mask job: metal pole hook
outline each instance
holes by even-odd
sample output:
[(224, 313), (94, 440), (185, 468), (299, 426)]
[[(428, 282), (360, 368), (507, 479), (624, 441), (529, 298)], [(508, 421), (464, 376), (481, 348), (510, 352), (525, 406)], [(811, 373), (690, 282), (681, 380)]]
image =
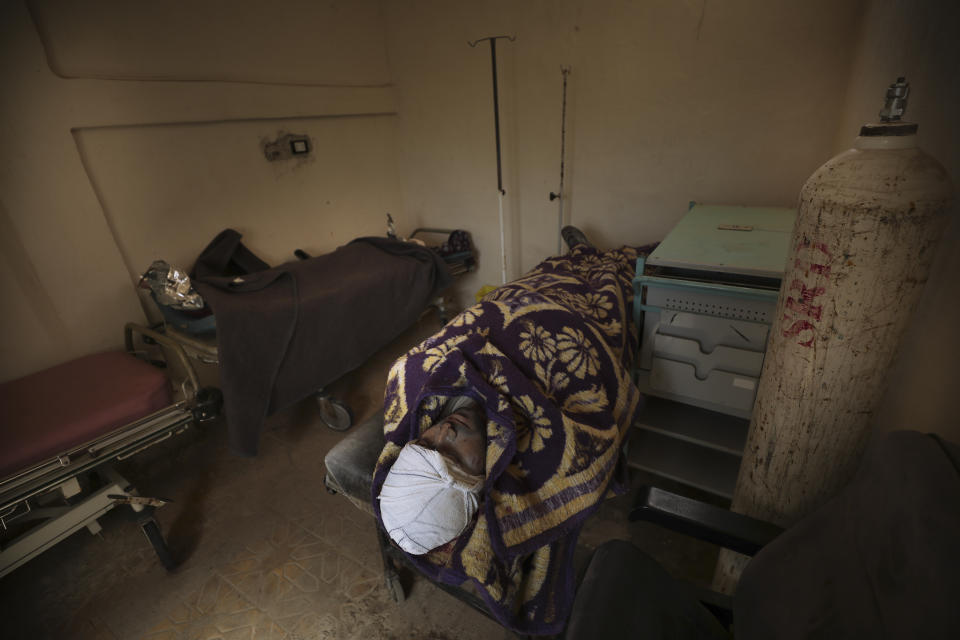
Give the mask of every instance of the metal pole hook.
[(482, 38), (474, 41), (468, 41), (468, 45), (473, 48), (474, 47), (481, 42), (487, 40), (493, 40), (505, 38), (512, 42), (516, 40), (516, 36), (504, 35), (500, 35), (498, 36), (494, 36)]

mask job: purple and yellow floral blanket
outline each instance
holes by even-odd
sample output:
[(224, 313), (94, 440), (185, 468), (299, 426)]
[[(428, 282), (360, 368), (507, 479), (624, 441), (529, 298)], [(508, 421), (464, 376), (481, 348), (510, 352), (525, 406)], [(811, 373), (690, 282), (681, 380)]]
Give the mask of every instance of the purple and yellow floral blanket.
[[(525, 276), (499, 288), (452, 320), (447, 326), (396, 361), (389, 375), (385, 399), (385, 445), (374, 474), (373, 497), (378, 495), (386, 475), (402, 447), (436, 421), (447, 397), (470, 395), (485, 409), (487, 424), (486, 476), (478, 515), (470, 529), (452, 542), (423, 556), (409, 557), (430, 578), (452, 585), (471, 580), (500, 622), (521, 633), (548, 634), (562, 630), (574, 595), (573, 553), (582, 524), (609, 492), (620, 488), (614, 481), (622, 440), (638, 409), (640, 395), (630, 376), (637, 332), (631, 327), (632, 280), (638, 249), (627, 248), (604, 252), (578, 245), (569, 255), (547, 259)], [(378, 500), (373, 500), (375, 514), (380, 518)]]

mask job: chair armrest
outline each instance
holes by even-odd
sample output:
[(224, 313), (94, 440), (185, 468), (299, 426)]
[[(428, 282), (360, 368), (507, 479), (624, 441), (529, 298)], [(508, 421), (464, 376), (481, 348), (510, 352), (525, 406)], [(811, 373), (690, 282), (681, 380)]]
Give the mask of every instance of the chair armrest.
[(692, 584), (687, 583), (688, 588), (690, 589), (694, 596), (718, 621), (726, 630), (732, 628), (734, 622), (733, 617), (733, 596), (721, 593), (707, 588)]
[(740, 553), (752, 556), (781, 533), (783, 529), (770, 523), (678, 495), (655, 487), (646, 486), (641, 488), (634, 506), (629, 515), (630, 521), (648, 521), (702, 540), (713, 543)]

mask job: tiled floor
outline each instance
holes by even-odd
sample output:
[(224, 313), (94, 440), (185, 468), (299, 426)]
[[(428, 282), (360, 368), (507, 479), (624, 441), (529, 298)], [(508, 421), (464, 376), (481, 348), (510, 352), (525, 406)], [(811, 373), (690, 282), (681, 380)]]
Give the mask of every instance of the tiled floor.
[[(371, 519), (342, 497), (328, 494), (323, 487), (323, 456), (344, 434), (322, 427), (309, 400), (271, 418), (262, 437), (259, 456), (246, 460), (227, 452), (225, 424), (218, 421), (148, 450), (120, 469), (144, 494), (173, 498), (156, 515), (181, 565), (169, 574), (160, 567), (147, 540), (120, 508), (101, 518), (102, 532), (93, 537), (83, 530), (1, 580), (2, 638), (178, 639), (347, 639), (396, 640), (415, 637), (432, 640), (514, 637), (492, 622), (423, 580), (415, 580), (405, 603), (395, 605), (382, 583), (379, 551)], [(581, 535), (581, 544), (588, 549), (611, 537), (631, 539), (662, 562), (673, 573), (701, 583), (708, 583), (717, 550), (668, 534), (649, 525), (627, 525), (625, 514), (629, 495), (606, 504)], [(361, 368), (340, 380), (329, 390), (348, 401), (361, 421), (379, 409), (387, 367), (407, 348), (440, 327), (433, 316), (428, 316)]]

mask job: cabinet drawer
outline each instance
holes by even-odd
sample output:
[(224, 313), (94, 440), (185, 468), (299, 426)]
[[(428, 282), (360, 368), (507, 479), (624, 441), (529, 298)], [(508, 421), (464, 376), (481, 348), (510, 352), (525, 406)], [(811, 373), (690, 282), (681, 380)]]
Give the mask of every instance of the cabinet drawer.
[(768, 324), (731, 318), (722, 318), (692, 313), (665, 310), (660, 315), (657, 329), (658, 333), (691, 339), (698, 341), (704, 351), (711, 351), (719, 345), (755, 351), (764, 351), (769, 328)]
[(716, 369), (712, 371), (703, 379), (698, 378), (694, 364), (654, 356), (648, 384), (652, 389), (676, 397), (683, 397), (708, 403), (713, 405), (748, 414), (752, 408), (759, 378)]
[(694, 366), (696, 377), (701, 380), (705, 379), (714, 371), (724, 371), (759, 378), (765, 353), (720, 345), (707, 354), (702, 350), (699, 341), (657, 333), (654, 338), (653, 356), (687, 363)]
[[(669, 310), (648, 311), (644, 314), (641, 338), (639, 368), (650, 370), (656, 343), (664, 336), (683, 339), (696, 343), (696, 350), (704, 354), (711, 354), (719, 348), (725, 347), (741, 351), (764, 353), (770, 325), (732, 318), (722, 318), (693, 313)], [(759, 370), (753, 371), (746, 360), (742, 361), (735, 356), (733, 361), (739, 362), (737, 371), (747, 374), (759, 375)], [(689, 356), (691, 347), (678, 347), (685, 361), (696, 362)], [(670, 358), (670, 348), (665, 341), (664, 346), (659, 349), (661, 355)]]

